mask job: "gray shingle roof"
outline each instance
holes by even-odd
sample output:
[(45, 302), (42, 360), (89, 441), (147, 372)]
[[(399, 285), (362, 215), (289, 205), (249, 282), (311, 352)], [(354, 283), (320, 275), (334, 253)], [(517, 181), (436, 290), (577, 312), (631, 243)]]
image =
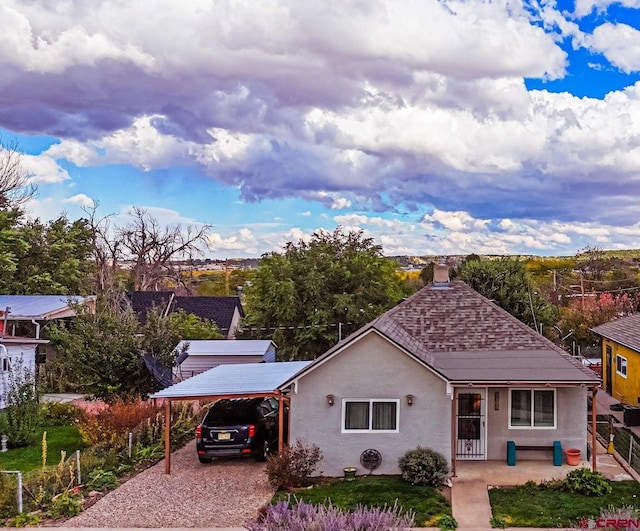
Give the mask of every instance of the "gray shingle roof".
[[(446, 287), (427, 286), (345, 339), (317, 360), (330, 356), (368, 331), (375, 330), (431, 367), (451, 382), (544, 382), (599, 383), (599, 378), (566, 352), (461, 281), (453, 281)], [(308, 366), (302, 373), (312, 369)]]
[(593, 328), (593, 332), (604, 337), (634, 350), (640, 352), (640, 313), (628, 316), (619, 318), (612, 321)]

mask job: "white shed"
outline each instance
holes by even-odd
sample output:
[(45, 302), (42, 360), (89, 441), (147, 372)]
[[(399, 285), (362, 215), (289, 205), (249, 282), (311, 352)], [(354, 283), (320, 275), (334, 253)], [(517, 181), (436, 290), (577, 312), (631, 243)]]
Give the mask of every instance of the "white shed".
[(220, 365), (275, 362), (276, 346), (271, 340), (186, 340), (179, 343), (175, 349), (180, 355), (186, 347), (186, 357), (180, 356), (178, 365), (174, 368), (173, 375), (174, 382), (184, 380)]

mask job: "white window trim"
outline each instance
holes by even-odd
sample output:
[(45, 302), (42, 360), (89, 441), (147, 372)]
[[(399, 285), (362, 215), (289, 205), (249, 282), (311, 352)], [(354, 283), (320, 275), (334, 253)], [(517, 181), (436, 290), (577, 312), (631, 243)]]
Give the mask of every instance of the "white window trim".
[[(548, 388), (510, 388), (508, 395), (508, 428), (516, 430), (548, 430), (557, 429), (557, 388)], [(554, 395), (554, 422), (553, 426), (534, 426), (535, 402), (533, 395), (535, 391), (553, 391)], [(531, 426), (516, 426), (512, 425), (512, 391), (529, 391), (531, 394)]]
[[(343, 398), (342, 401), (341, 428), (341, 433), (369, 433), (380, 434), (399, 433), (400, 417), (400, 399), (374, 398)], [(346, 406), (347, 402), (369, 402), (369, 421), (371, 425), (373, 415), (372, 414), (373, 402), (396, 403), (396, 430), (383, 430), (365, 429), (361, 430), (345, 429)]]
[[(616, 373), (626, 379), (628, 376), (628, 362), (627, 358), (618, 354), (616, 354), (615, 364), (616, 366)], [(618, 358), (619, 358), (624, 361), (624, 372), (618, 370)]]
[(3, 356), (1, 357), (0, 358), (0, 372), (5, 373), (9, 373), (11, 370), (12, 362), (12, 358), (8, 356)]

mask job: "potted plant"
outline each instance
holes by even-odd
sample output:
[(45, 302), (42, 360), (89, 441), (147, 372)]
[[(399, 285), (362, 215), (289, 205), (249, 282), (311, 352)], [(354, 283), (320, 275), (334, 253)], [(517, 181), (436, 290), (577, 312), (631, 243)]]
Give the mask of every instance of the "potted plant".
[(352, 481), (355, 479), (357, 470), (356, 467), (346, 467), (343, 469), (344, 473), (344, 479), (347, 481)]
[(573, 448), (569, 448), (565, 450), (565, 452), (567, 460), (567, 464), (571, 466), (576, 466), (579, 464), (581, 451), (579, 449)]

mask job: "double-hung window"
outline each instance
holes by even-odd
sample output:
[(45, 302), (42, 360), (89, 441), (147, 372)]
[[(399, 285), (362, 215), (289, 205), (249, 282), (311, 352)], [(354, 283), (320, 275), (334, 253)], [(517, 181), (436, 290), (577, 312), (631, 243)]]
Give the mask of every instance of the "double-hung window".
[(626, 378), (627, 376), (627, 360), (624, 356), (616, 355), (616, 373)]
[(510, 411), (509, 428), (524, 429), (528, 428), (551, 429), (556, 428), (556, 389), (512, 389), (510, 392)]
[(398, 433), (399, 403), (399, 399), (344, 399), (342, 403), (342, 433)]

